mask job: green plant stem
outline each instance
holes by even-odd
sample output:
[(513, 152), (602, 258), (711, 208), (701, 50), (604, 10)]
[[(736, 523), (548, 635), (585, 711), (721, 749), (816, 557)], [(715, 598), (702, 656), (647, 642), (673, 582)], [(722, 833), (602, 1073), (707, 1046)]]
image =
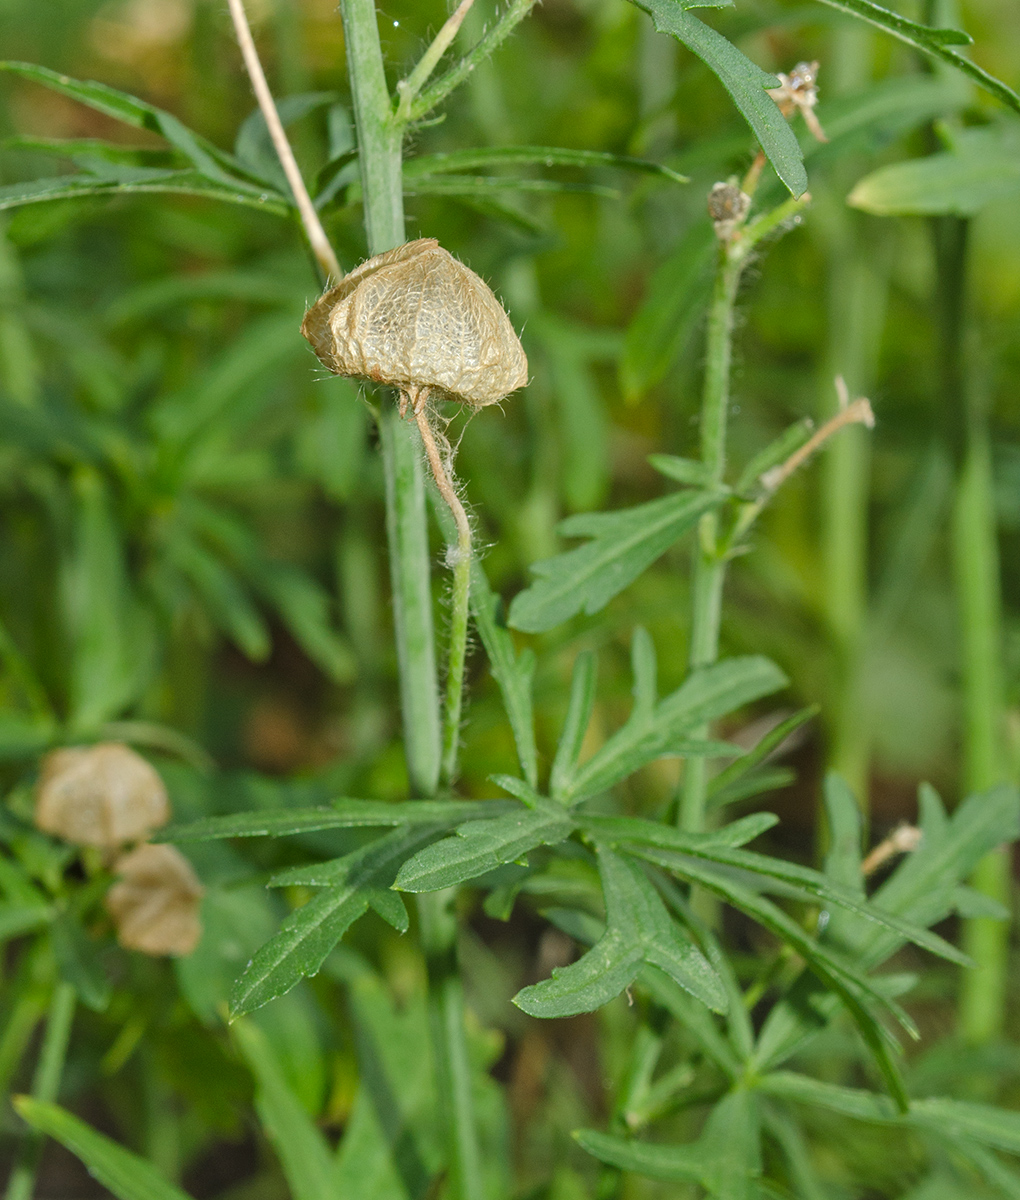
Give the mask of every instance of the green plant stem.
[[(386, 485), (387, 527), (406, 759), (412, 790), (423, 797), (433, 795), (438, 785), (441, 756), (440, 727), (424, 484), (417, 434), (400, 418), (392, 404), (386, 404), (380, 413), (379, 426)], [(402, 182), (401, 128), (394, 120), (384, 72), (375, 6), (372, 0), (342, 0), (341, 8), (358, 139), (365, 222), (370, 252), (377, 255), (405, 241)]]
[[(726, 440), (730, 392), (730, 380), (735, 303), (741, 275), (757, 245), (795, 221), (812, 198), (806, 192), (799, 198), (792, 197), (721, 239), (708, 318), (706, 361), (700, 424), (701, 460), (708, 469), (708, 486), (722, 486), (726, 467)], [(711, 512), (700, 519), (694, 558), (689, 665), (692, 671), (714, 663), (718, 657), (723, 588), (733, 535), (721, 539), (719, 515)], [(678, 814), (679, 827), (690, 833), (704, 830), (709, 766), (705, 758), (687, 759)], [(709, 726), (701, 726), (693, 736), (708, 738)]]
[[(991, 787), (1004, 779), (1002, 736), (1003, 704), (1000, 666), (1002, 646), (998, 555), (996, 537), (990, 442), (986, 422), (975, 413), (969, 423), (966, 455), (957, 481), (952, 527), (956, 589), (962, 642), (964, 749), (964, 785), (966, 794)], [(1001, 1034), (1006, 1010), (1009, 922), (979, 917), (965, 921), (962, 945), (978, 966), (963, 975), (959, 1017), (960, 1030), (970, 1042), (984, 1042)], [(1009, 908), (1011, 885), (1010, 858), (1004, 846), (986, 856), (977, 867), (970, 883), (978, 890)]]
[[(744, 256), (736, 252), (733, 241), (721, 241), (709, 316), (700, 431), (702, 461), (709, 467), (711, 483), (721, 485), (724, 477), (734, 308)], [(719, 517), (712, 512), (701, 518), (694, 558), (689, 664), (692, 671), (715, 662), (718, 654), (722, 596), (727, 561), (719, 546)], [(679, 815), (680, 828), (695, 833), (704, 827), (707, 790), (707, 761), (703, 758), (687, 759)], [(691, 736), (708, 738), (708, 727), (704, 726)]]
[[(441, 752), (424, 485), (419, 434), (388, 404), (379, 418), (387, 491), (387, 524), (407, 763), (413, 788), (422, 796), (434, 795), (438, 784)], [(357, 131), (366, 228), (371, 254), (380, 253), (405, 241), (402, 183), (402, 125), (395, 120), (386, 83), (375, 6), (372, 0), (340, 0)], [(429, 1005), (450, 1174), (449, 1200), (481, 1200), (479, 1158), (471, 1092), (462, 987), (457, 966), (455, 915), (443, 912), (436, 896), (421, 897), (422, 940), (429, 969)], [(463, 588), (464, 631), (460, 642), (466, 638), (467, 587)], [(470, 552), (464, 562), (470, 570)]]
[[(1002, 644), (998, 561), (989, 436), (983, 406), (977, 403), (976, 363), (966, 361), (968, 220), (943, 215), (932, 220), (936, 273), (937, 344), (935, 350), (940, 386), (943, 439), (957, 466), (951, 531), (963, 685), (963, 769), (961, 782), (964, 794), (992, 786), (1004, 777), (1002, 737), (1003, 704), (999, 668)], [(1005, 1017), (1009, 923), (973, 917), (964, 922), (962, 943), (977, 965), (962, 976), (957, 1023), (964, 1038), (974, 1044), (994, 1038), (1002, 1029)], [(1011, 884), (1008, 858), (1000, 848), (979, 862), (971, 881), (976, 889), (1006, 904)]]
[(425, 397), (414, 408), (417, 424), (436, 485), (455, 522), (456, 532), (456, 545), (450, 548), (453, 582), (451, 594), (451, 617), (449, 650), (448, 654), (443, 736), (442, 779), (448, 785), (456, 780), (468, 628), (471, 578), (472, 536), (470, 522), (436, 442)]
[[(76, 1002), (76, 994), (73, 985), (60, 981), (54, 989), (42, 1044), (33, 1079), (31, 1095), (36, 1100), (52, 1103), (57, 1100)], [(17, 1162), (10, 1176), (4, 1200), (30, 1200), (33, 1192), (43, 1144), (43, 1136), (32, 1131), (25, 1139)]]
[(465, 1011), (463, 987), (458, 968), (456, 948), (456, 917), (453, 907), (455, 888), (417, 896), (422, 944), (427, 964), (429, 1018), (435, 1057), (436, 1085), (443, 1125), (447, 1132), (449, 1183), (448, 1194), (458, 1200), (481, 1200), (483, 1193), (480, 1154), (475, 1131), (471, 1065), (465, 1032)]
[[(849, 783), (861, 806), (867, 810), (871, 733), (862, 692), (861, 661), (866, 635), (868, 607), (867, 572), (870, 439), (863, 428), (846, 429), (828, 448), (823, 466), (821, 496), (821, 540), (823, 563), (823, 603), (836, 666), (832, 701), (830, 766)], [(819, 388), (825, 398), (832, 396), (831, 379), (840, 374), (846, 380), (850, 395), (866, 394), (874, 379), (888, 284), (883, 259), (876, 265), (874, 255), (863, 253), (861, 223), (842, 206), (833, 206), (825, 223), (828, 245), (829, 299), (829, 344), (826, 377)]]

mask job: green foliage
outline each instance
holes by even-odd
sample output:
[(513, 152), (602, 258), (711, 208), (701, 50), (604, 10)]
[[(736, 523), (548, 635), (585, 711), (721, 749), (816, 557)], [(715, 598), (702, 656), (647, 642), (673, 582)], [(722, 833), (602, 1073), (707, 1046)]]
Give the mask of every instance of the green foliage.
[(1020, 189), (1020, 169), (1018, 165), (1017, 142), (1008, 129), (991, 128), (962, 131), (953, 138), (951, 149), (929, 156), (883, 167), (859, 181), (848, 198), (848, 203), (876, 215), (954, 214), (960, 216), (973, 216), (990, 201), (1015, 195)]
[(546, 1018), (568, 1016), (599, 1009), (632, 984), (643, 964), (656, 967), (714, 1011), (725, 1012), (727, 997), (720, 981), (700, 950), (670, 918), (664, 905), (638, 865), (602, 848), (598, 857), (607, 915), (607, 930), (594, 947), (569, 967), (554, 969), (553, 978), (521, 990), (513, 1001), (529, 1015)]
[(58, 1105), (38, 1101), (22, 1095), (13, 1102), (18, 1112), (33, 1128), (54, 1138), (78, 1156), (87, 1166), (91, 1174), (119, 1200), (187, 1200), (185, 1193), (170, 1183), (145, 1159), (128, 1151), (109, 1138), (99, 1133)]

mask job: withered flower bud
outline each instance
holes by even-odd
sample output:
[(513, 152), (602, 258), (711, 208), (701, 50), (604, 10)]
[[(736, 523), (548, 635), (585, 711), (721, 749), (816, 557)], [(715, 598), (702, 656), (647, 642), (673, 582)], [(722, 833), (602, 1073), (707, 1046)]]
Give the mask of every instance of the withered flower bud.
[(819, 62), (799, 62), (788, 76), (781, 72), (775, 73), (781, 84), (779, 88), (766, 90), (776, 103), (784, 116), (788, 118), (796, 112), (800, 112), (814, 137), (820, 142), (829, 141), (814, 111), (818, 96), (817, 80), (819, 68)]
[(708, 210), (718, 237), (724, 240), (730, 237), (735, 227), (743, 221), (750, 209), (751, 198), (735, 184), (718, 182), (711, 189), (708, 199)]
[(326, 292), (306, 314), (301, 329), (322, 363), (334, 374), (366, 378), (398, 388), (405, 396), (434, 391), (476, 407), (495, 403), (527, 383), (527, 359), (505, 310), (482, 279), (430, 238), (415, 240), (367, 260), (348, 274), (340, 284)]
[(120, 743), (103, 743), (87, 748), (66, 748), (51, 752), (43, 761), (37, 788), (34, 820), (38, 828), (73, 843), (108, 848), (143, 839), (169, 819), (170, 807), (165, 786), (154, 768), (132, 749)]
[(203, 890), (188, 861), (174, 846), (143, 844), (120, 858), (113, 868), (121, 878), (107, 893), (106, 906), (116, 926), (118, 941), (124, 948), (155, 956), (185, 956), (194, 950), (202, 934), (199, 911)]

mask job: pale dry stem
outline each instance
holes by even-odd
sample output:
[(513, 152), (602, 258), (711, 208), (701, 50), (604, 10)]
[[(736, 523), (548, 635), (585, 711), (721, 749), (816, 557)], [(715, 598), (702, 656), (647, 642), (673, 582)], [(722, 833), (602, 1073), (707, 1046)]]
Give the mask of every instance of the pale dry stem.
[(307, 238), (315, 256), (327, 278), (339, 283), (344, 273), (323, 228), (300, 171), (269, 88), (258, 54), (244, 8), (243, 0), (227, 0), (245, 66), (279, 160), (291, 189)]
[[(471, 530), (469, 519), (453, 485), (449, 465), (449, 456), (441, 453), (430, 419), (427, 402), (429, 395), (428, 389), (412, 388), (407, 396), (420, 432), (430, 468), (439, 491), (454, 517), (458, 532), (458, 551), (470, 554)], [(402, 411), (406, 408), (402, 398)]]
[(866, 877), (871, 875), (881, 866), (896, 855), (910, 853), (917, 849), (922, 840), (922, 832), (919, 828), (906, 824), (902, 824), (880, 843), (874, 847), (862, 862), (860, 868), (861, 874)]
[(868, 399), (861, 397), (848, 404), (845, 384), (841, 377), (837, 377), (836, 385), (840, 400), (840, 411), (828, 421), (806, 442), (783, 463), (762, 474), (759, 480), (768, 493), (773, 493), (830, 438), (841, 429), (852, 424), (861, 424), (870, 429), (874, 427), (874, 414)]

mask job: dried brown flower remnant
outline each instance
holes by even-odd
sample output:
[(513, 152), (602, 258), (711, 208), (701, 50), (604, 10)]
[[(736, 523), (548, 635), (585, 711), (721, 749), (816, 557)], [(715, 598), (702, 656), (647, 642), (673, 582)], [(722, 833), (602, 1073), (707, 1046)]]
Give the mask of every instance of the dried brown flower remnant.
[(796, 111), (800, 112), (813, 136), (820, 142), (829, 141), (814, 111), (818, 96), (817, 83), (819, 63), (815, 61), (810, 63), (804, 62), (798, 63), (789, 76), (781, 72), (775, 73), (781, 82), (781, 87), (774, 89), (768, 89), (768, 93), (775, 101), (785, 117), (789, 117)]
[(406, 395), (434, 390), (476, 407), (495, 403), (527, 383), (527, 361), (522, 346), (504, 309), (484, 281), (430, 238), (410, 242), (365, 261), (319, 299), (306, 314), (301, 329), (322, 363), (335, 374), (366, 378), (398, 388)]
[(169, 819), (170, 807), (165, 786), (154, 768), (137, 753), (121, 743), (103, 743), (87, 748), (67, 748), (54, 751), (43, 760), (36, 796), (35, 823), (38, 828), (73, 843), (111, 848), (143, 839)]
[(182, 956), (192, 953), (200, 939), (202, 930), (199, 918), (199, 907), (203, 890), (187, 859), (174, 846), (143, 844), (120, 858), (113, 868), (121, 879), (107, 892), (106, 905), (116, 925), (118, 940), (123, 947), (154, 956)]
[(735, 228), (743, 222), (751, 206), (751, 197), (734, 184), (717, 182), (710, 191), (707, 204), (709, 214), (718, 237), (725, 241), (731, 237)]

